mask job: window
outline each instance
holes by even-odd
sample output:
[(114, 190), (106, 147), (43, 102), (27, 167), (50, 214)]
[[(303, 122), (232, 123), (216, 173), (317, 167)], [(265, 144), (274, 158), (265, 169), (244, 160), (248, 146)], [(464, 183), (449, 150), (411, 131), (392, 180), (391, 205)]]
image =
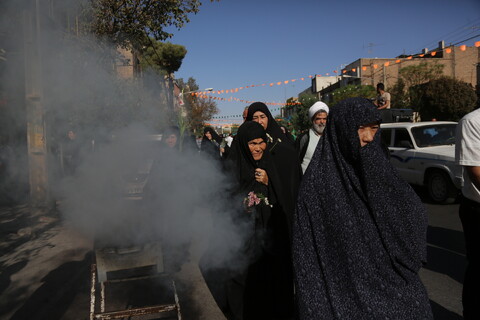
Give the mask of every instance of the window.
[(382, 127), (381, 132), (381, 140), (384, 145), (389, 146), (391, 145), (391, 140), (392, 130), (390, 129), (383, 129)]
[(424, 147), (446, 145), (451, 145), (455, 144), (455, 134), (456, 124), (442, 124), (438, 125), (423, 126), (415, 128), (412, 128), (412, 133), (416, 142), (419, 147)]
[(400, 147), (404, 148), (408, 146), (413, 147), (413, 145), (409, 134), (407, 130), (408, 129), (396, 129), (395, 132), (394, 142), (393, 146), (396, 147)]

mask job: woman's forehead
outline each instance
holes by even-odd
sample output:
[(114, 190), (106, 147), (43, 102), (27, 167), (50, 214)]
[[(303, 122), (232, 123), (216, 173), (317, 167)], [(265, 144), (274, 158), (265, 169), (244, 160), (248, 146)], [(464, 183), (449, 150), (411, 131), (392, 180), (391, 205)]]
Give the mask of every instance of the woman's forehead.
[(257, 111), (252, 115), (254, 116), (258, 116), (265, 115), (265, 113), (261, 111)]

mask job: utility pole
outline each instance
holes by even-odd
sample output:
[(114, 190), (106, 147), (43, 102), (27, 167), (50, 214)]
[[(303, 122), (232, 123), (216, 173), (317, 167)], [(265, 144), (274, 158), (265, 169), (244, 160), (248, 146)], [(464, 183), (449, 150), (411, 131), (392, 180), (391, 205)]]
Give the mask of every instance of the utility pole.
[(30, 203), (34, 207), (43, 207), (48, 206), (50, 199), (50, 194), (48, 186), (47, 154), (44, 100), (44, 93), (42, 83), (42, 63), (41, 2), (40, 0), (29, 0), (27, 8), (24, 13), (24, 45), (25, 67), (25, 88), (27, 131), (28, 156), (29, 166)]
[(386, 79), (387, 81), (386, 76), (386, 68), (384, 64), (383, 67), (383, 83), (385, 86), (386, 88)]

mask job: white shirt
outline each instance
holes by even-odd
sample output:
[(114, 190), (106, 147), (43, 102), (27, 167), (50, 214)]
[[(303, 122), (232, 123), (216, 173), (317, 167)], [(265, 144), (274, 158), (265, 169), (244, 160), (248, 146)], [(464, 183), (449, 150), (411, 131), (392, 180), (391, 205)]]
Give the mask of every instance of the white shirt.
[[(456, 141), (455, 156), (457, 164), (464, 166), (480, 166), (480, 108), (464, 116), (458, 123), (456, 131)], [(480, 203), (480, 190), (472, 183), (466, 170), (463, 170), (463, 181), (462, 194), (469, 199)]]
[(316, 133), (313, 129), (309, 129), (309, 141), (307, 149), (305, 155), (301, 164), (303, 174), (306, 170), (312, 158), (318, 143), (321, 136)]
[(227, 143), (228, 147), (231, 147), (231, 144), (233, 140), (233, 137), (229, 136), (228, 135), (225, 139), (226, 143)]

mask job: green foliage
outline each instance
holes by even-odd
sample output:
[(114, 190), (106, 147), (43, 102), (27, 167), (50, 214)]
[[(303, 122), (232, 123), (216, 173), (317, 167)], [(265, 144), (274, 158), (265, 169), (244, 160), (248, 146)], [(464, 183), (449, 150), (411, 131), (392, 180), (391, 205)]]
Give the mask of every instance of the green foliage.
[(91, 29), (99, 36), (104, 37), (115, 44), (126, 47), (130, 45), (138, 49), (145, 39), (145, 35), (151, 35), (157, 40), (163, 41), (174, 35), (166, 30), (167, 27), (173, 26), (179, 29), (189, 22), (188, 15), (198, 13), (202, 1), (196, 0), (91, 0), (92, 6), (93, 18), (91, 22)]
[(163, 43), (150, 38), (151, 46), (144, 46), (140, 54), (140, 63), (142, 70), (151, 69), (161, 74), (169, 74), (178, 71), (187, 52), (186, 48), (182, 45), (178, 45), (167, 42)]
[(236, 134), (240, 125), (236, 124), (232, 124), (231, 128), (231, 132), (234, 136)]
[(345, 87), (339, 88), (332, 92), (332, 98), (333, 96), (332, 105), (333, 105), (345, 99), (353, 97), (362, 97), (370, 99), (376, 97), (376, 90), (373, 86), (369, 85), (349, 85)]
[(309, 109), (314, 103), (318, 101), (318, 98), (313, 94), (303, 94), (299, 96), (299, 102), (302, 104), (294, 106), (295, 112), (292, 117), (292, 121), (291, 122), (294, 130), (297, 134), (309, 129), (312, 125), (311, 119), (309, 119), (308, 114)]
[(432, 63), (422, 62), (421, 64), (405, 67), (399, 70), (399, 76), (404, 80), (407, 87), (418, 85), (440, 77), (443, 73), (444, 65), (436, 63), (437, 62)]
[(442, 76), (444, 65), (436, 63), (431, 63), (423, 62), (419, 64), (410, 66), (400, 69), (399, 74), (399, 78), (397, 82), (390, 91), (392, 102), (392, 108), (400, 108), (411, 107), (416, 108), (422, 99), (423, 93), (419, 85), (426, 83), (432, 80), (437, 79)]
[(407, 91), (405, 81), (401, 78), (399, 78), (397, 82), (392, 88), (389, 92), (391, 95), (391, 108), (401, 108), (410, 107), (410, 98)]
[(421, 118), (428, 120), (434, 118), (438, 120), (449, 120), (458, 121), (466, 114), (475, 109), (477, 102), (477, 97), (474, 88), (468, 83), (449, 77), (442, 77), (417, 87), (417, 90), (423, 92), (421, 100), (419, 101), (418, 108)]

